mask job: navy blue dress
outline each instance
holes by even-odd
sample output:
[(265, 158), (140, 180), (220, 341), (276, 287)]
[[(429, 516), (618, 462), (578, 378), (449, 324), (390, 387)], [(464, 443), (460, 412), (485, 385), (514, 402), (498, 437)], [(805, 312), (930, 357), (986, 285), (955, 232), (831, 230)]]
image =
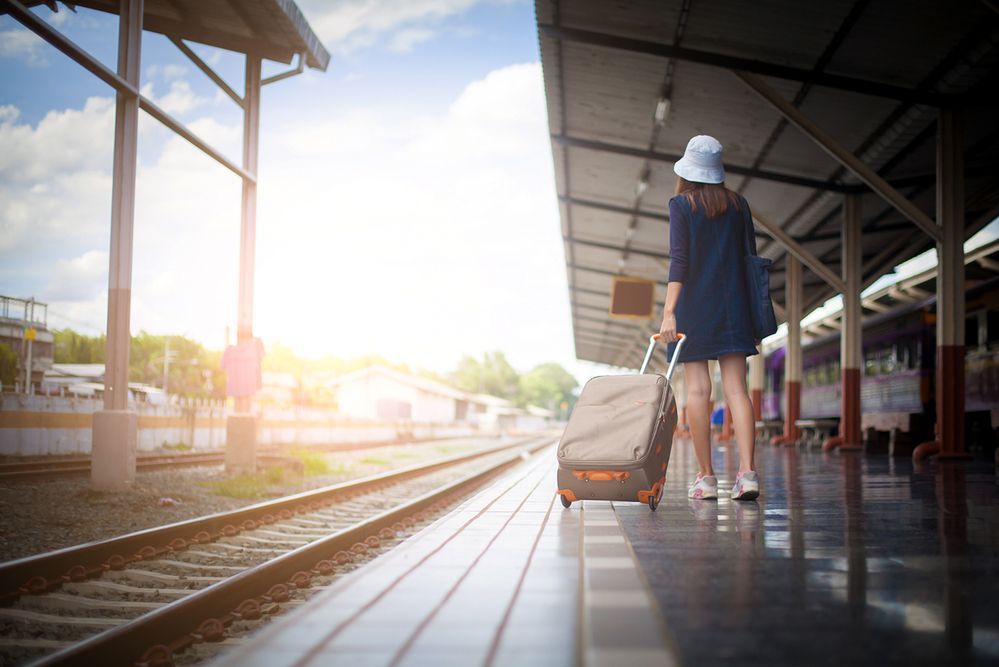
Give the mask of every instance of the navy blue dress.
[[(670, 265), (668, 281), (683, 284), (676, 309), (677, 331), (689, 335), (678, 358), (681, 362), (715, 359), (724, 354), (741, 353), (749, 356), (757, 353), (751, 318), (750, 291), (744, 277), (744, 256), (749, 252), (756, 255), (756, 245), (749, 205), (740, 195), (741, 210), (732, 204), (719, 218), (708, 219), (703, 206), (699, 205), (695, 213), (687, 195), (676, 195), (669, 202), (670, 224)], [(671, 344), (669, 354), (674, 352)]]

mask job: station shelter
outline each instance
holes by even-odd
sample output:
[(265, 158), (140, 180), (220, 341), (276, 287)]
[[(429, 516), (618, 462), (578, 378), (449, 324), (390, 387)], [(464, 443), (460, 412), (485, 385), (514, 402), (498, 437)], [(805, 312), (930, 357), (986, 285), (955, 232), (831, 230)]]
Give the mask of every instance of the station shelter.
[[(862, 304), (861, 292), (902, 261), (935, 247), (939, 267), (931, 288), (935, 299), (935, 440), (917, 449), (916, 456), (965, 457), (965, 287), (964, 241), (999, 216), (999, 106), (995, 92), (999, 74), (999, 26), (994, 3), (928, 3), (841, 1), (823, 3), (707, 1), (606, 3), (595, 1), (537, 0), (536, 8), (576, 353), (580, 359), (637, 369), (651, 333), (659, 328), (670, 260), (668, 202), (674, 191), (673, 165), (692, 136), (709, 133), (723, 143), (727, 187), (745, 196), (751, 206), (759, 254), (774, 261), (770, 284), (779, 320), (787, 322), (782, 443), (796, 443), (800, 435), (803, 316), (835, 295), (842, 295), (839, 433), (826, 446), (861, 449), (862, 326), (864, 318), (877, 312)], [(653, 282), (655, 308), (643, 318), (616, 316), (609, 294), (622, 278)], [(751, 358), (750, 387), (759, 410), (764, 369), (758, 356)], [(995, 278), (995, 262), (985, 272)]]

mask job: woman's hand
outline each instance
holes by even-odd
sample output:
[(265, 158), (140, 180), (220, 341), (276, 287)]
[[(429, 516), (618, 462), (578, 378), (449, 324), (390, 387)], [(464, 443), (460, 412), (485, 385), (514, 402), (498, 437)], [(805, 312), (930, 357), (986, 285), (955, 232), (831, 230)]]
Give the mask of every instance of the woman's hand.
[(659, 333), (663, 340), (667, 343), (671, 343), (677, 341), (677, 329), (675, 315), (674, 313), (668, 311), (664, 313)]

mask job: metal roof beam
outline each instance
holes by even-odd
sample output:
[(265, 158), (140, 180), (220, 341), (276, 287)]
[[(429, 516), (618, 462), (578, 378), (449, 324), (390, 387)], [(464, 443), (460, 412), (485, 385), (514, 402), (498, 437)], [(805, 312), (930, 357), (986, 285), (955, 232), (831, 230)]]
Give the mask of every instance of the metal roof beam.
[[(725, 168), (728, 173), (815, 189), (845, 193), (867, 191), (863, 186), (849, 185), (755, 168), (726, 163)], [(572, 137), (562, 134), (551, 134), (552, 142), (565, 146), (625, 155), (652, 161), (674, 163), (682, 157), (681, 155), (587, 139)]]
[(659, 285), (666, 286), (666, 282), (643, 276), (631, 274), (625, 274), (621, 272), (585, 266), (573, 262), (567, 264), (567, 268), (575, 270), (580, 270), (599, 274), (614, 277), (618, 277), (626, 275), (632, 275), (632, 276), (655, 282)]
[(2, 3), (16, 20), (57, 49), (79, 64), (120, 93), (137, 97), (141, 108), (206, 154), (246, 181), (256, 182), (255, 175), (244, 170), (207, 144), (170, 115), (146, 97), (140, 94), (138, 89), (81, 48), (34, 13), (15, 0), (3, 0)]
[(799, 260), (838, 292), (843, 293), (846, 289), (844, 281), (796, 241), (779, 226), (760, 216), (759, 212), (754, 212), (753, 217), (755, 222), (759, 225), (785, 248), (788, 252)]
[(733, 74), (749, 88), (767, 102), (779, 113), (802, 132), (825, 152), (865, 183), (878, 195), (916, 225), (938, 243), (941, 238), (941, 230), (934, 221), (906, 197), (901, 194), (871, 168), (851, 152), (840, 145), (829, 135), (761, 79), (750, 72), (733, 70)]
[(868, 80), (805, 69), (723, 54), (597, 32), (539, 24), (540, 31), (545, 35), (559, 40), (639, 53), (664, 58), (670, 58), (733, 70), (737, 70), (815, 85), (914, 103), (940, 107), (949, 104), (951, 96)]
[(668, 213), (659, 213), (623, 206), (579, 198), (571, 196), (559, 195), (558, 200), (563, 203), (615, 213), (649, 219), (664, 223), (668, 223), (669, 219)]
[(627, 255), (632, 254), (650, 257), (657, 259), (666, 260), (670, 260), (670, 255), (667, 253), (638, 249), (636, 248), (585, 240), (567, 235), (563, 235), (563, 240), (567, 242), (574, 243), (585, 246), (615, 251), (622, 251)]
[(240, 107), (244, 108), (244, 101), (217, 73), (180, 39), (170, 35), (169, 40), (185, 55), (228, 96)]

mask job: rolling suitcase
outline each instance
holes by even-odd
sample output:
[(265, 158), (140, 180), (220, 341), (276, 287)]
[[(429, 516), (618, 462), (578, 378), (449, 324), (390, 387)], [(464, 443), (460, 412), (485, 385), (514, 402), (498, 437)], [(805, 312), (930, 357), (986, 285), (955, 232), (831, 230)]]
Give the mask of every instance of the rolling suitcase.
[(584, 387), (557, 448), (558, 468), (558, 493), (564, 506), (568, 508), (573, 501), (589, 499), (635, 501), (647, 504), (654, 511), (661, 499), (677, 416), (677, 409), (669, 382), (685, 337), (680, 333), (666, 375), (644, 373), (660, 335), (652, 335), (639, 375), (599, 376), (589, 380)]

